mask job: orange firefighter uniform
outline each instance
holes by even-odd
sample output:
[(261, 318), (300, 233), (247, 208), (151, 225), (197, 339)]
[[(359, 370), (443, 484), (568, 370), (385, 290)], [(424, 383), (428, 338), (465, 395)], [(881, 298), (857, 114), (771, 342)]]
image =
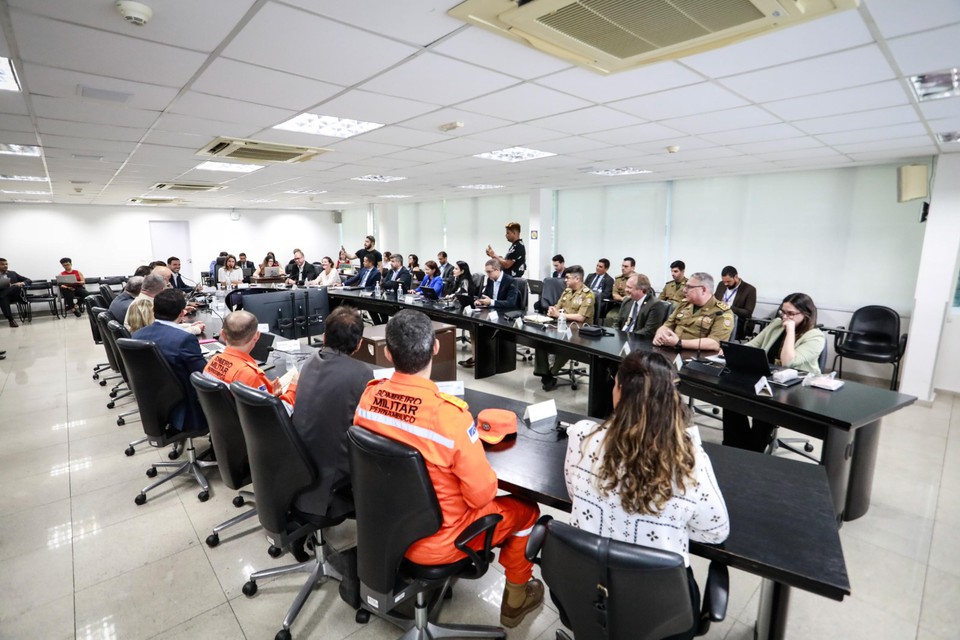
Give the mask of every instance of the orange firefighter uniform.
[[(229, 346), (224, 351), (215, 355), (205, 367), (204, 372), (228, 384), (234, 381), (238, 381), (248, 386), (264, 391), (273, 392), (274, 388), (273, 384), (258, 366), (255, 360), (248, 354)], [(280, 395), (280, 399), (292, 406), (295, 402), (296, 388), (296, 382), (292, 382), (286, 391)]]

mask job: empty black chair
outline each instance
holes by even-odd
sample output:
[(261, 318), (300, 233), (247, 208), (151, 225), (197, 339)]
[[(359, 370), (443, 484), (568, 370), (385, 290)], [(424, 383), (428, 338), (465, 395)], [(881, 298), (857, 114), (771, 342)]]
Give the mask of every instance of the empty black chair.
[(37, 303), (47, 304), (53, 317), (61, 319), (60, 306), (60, 299), (57, 292), (58, 286), (55, 280), (51, 282), (40, 280), (24, 286), (21, 297), (16, 300), (19, 315), (22, 322), (32, 322), (32, 304)]
[[(368, 610), (387, 619), (408, 631), (400, 637), (404, 640), (456, 637), (461, 638), (506, 638), (505, 631), (501, 627), (453, 625), (438, 625), (431, 622), (436, 612), (428, 611), (427, 592), (439, 587), (444, 594), (456, 578), (478, 578), (485, 573), (492, 555), (490, 551), (495, 526), (503, 517), (497, 514), (485, 516), (467, 527), (455, 542), (455, 547), (467, 555), (461, 561), (443, 565), (418, 565), (403, 557), (411, 544), (438, 531), (442, 523), (441, 510), (422, 456), (416, 449), (354, 425), (348, 431), (353, 492), (357, 521), (358, 572), (362, 610), (357, 613), (357, 621), (365, 621)], [(415, 620), (399, 619), (388, 615), (394, 608), (416, 596)], [(480, 552), (470, 548), (468, 542), (484, 535), (484, 546)]]
[(99, 286), (100, 295), (102, 295), (106, 303), (107, 308), (112, 301), (113, 301), (116, 296), (116, 293), (110, 285), (102, 282)]
[[(95, 317), (100, 336), (106, 353), (110, 369), (114, 372), (113, 375), (103, 376), (98, 376), (100, 386), (106, 386), (109, 380), (121, 379), (118, 356), (115, 343), (110, 337), (109, 330), (107, 325), (111, 318), (107, 309), (100, 307), (92, 307), (89, 313)], [(111, 397), (115, 397), (117, 391), (123, 383), (122, 379), (111, 391)]]
[[(130, 333), (124, 326), (114, 320), (109, 320), (107, 324), (109, 335), (109, 339), (115, 347), (117, 339), (124, 338), (131, 338)], [(138, 408), (123, 412), (117, 417), (117, 426), (123, 426), (127, 417), (138, 413)], [(118, 358), (118, 363), (122, 379), (129, 385), (129, 381), (124, 363), (122, 358)], [(122, 395), (117, 395), (107, 406), (107, 408), (114, 409), (116, 400), (126, 396), (131, 395), (132, 391), (127, 391)], [(137, 442), (138, 443), (145, 441), (145, 438)], [(134, 443), (129, 446), (134, 446)]]
[[(102, 297), (98, 294), (86, 296), (85, 303), (88, 313), (88, 319), (95, 344), (102, 345), (103, 340), (96, 317), (98, 313), (106, 309)], [(93, 379), (98, 381), (100, 372), (110, 369), (110, 362), (95, 364), (93, 370)], [(100, 309), (97, 313), (92, 312), (95, 308)]]
[(337, 525), (347, 519), (345, 514), (332, 519), (324, 515), (302, 513), (294, 507), (295, 498), (304, 490), (316, 484), (319, 476), (282, 402), (271, 394), (234, 382), (229, 387), (236, 401), (236, 407), (247, 448), (253, 481), (256, 491), (257, 515), (272, 544), (270, 555), (275, 556), (307, 537), (312, 537), (315, 557), (307, 562), (254, 572), (243, 587), (243, 593), (249, 597), (257, 593), (257, 579), (295, 572), (306, 572), (310, 574), (284, 618), (281, 629), (276, 636), (276, 640), (290, 639), (290, 628), (312, 590), (328, 578), (343, 580), (342, 573), (329, 561), (327, 544), (323, 540), (321, 529)]
[[(888, 307), (871, 305), (856, 310), (851, 318), (850, 327), (843, 332), (836, 333), (834, 343), (835, 356), (833, 366), (841, 377), (843, 358), (879, 363), (888, 363), (894, 365), (890, 386), (891, 391), (897, 389), (900, 362), (904, 354), (907, 341), (907, 334), (900, 334), (900, 318), (896, 311)], [(839, 358), (839, 370), (836, 365)]]
[(538, 313), (545, 314), (549, 307), (555, 305), (561, 296), (566, 286), (564, 279), (560, 278), (547, 278), (542, 281), (540, 296), (536, 303), (534, 303), (534, 308)]
[[(711, 563), (701, 612), (693, 610), (686, 567), (682, 556), (673, 552), (612, 540), (543, 516), (534, 528), (527, 545), (526, 556), (533, 561), (539, 553), (543, 577), (561, 614), (561, 622), (573, 631), (577, 640), (656, 640), (689, 631), (697, 623), (697, 635), (705, 635), (711, 623), (725, 619), (729, 587), (728, 568), (720, 563)], [(556, 640), (571, 639), (563, 630), (557, 630)]]
[[(207, 419), (210, 435), (222, 481), (229, 488), (240, 492), (233, 500), (234, 507), (243, 507), (247, 499), (254, 500), (254, 493), (240, 489), (252, 482), (246, 443), (243, 434), (232, 393), (224, 382), (194, 371), (191, 375), (191, 382), (197, 392), (199, 402)], [(256, 515), (256, 507), (213, 527), (213, 531), (206, 539), (206, 544), (212, 548), (220, 543), (219, 533)]]
[(119, 353), (128, 374), (131, 388), (138, 405), (143, 429), (151, 446), (160, 447), (183, 442), (189, 457), (184, 462), (154, 462), (147, 471), (147, 477), (157, 476), (157, 467), (172, 467), (172, 472), (144, 488), (135, 499), (137, 505), (145, 504), (147, 492), (181, 474), (189, 472), (202, 488), (197, 498), (202, 502), (209, 498), (209, 485), (202, 471), (206, 467), (215, 466), (215, 462), (197, 460), (193, 439), (208, 434), (207, 427), (179, 431), (171, 427), (170, 418), (174, 411), (178, 410), (187, 397), (186, 391), (155, 343), (148, 341), (126, 338), (116, 340)]

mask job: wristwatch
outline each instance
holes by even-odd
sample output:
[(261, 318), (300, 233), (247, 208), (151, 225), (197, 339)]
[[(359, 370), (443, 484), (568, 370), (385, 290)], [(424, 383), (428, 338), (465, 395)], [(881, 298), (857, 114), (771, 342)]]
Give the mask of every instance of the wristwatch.
[(678, 336), (678, 340), (677, 342), (674, 346), (677, 351), (682, 351), (682, 341)]

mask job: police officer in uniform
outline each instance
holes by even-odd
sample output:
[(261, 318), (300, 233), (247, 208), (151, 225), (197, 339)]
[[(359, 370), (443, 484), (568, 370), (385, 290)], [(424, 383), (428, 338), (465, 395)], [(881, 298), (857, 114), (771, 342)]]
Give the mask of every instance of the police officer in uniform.
[(733, 329), (734, 317), (729, 306), (713, 297), (714, 280), (708, 273), (699, 272), (691, 275), (684, 287), (686, 299), (671, 315), (655, 335), (653, 341), (654, 345), (682, 349), (708, 351), (719, 351), (721, 341), (729, 340)]
[[(594, 316), (595, 302), (594, 292), (588, 288), (584, 286), (584, 269), (577, 264), (566, 269), (566, 281), (567, 287), (555, 305), (548, 308), (547, 315), (554, 318), (559, 318), (560, 310), (564, 311), (567, 322), (588, 323), (592, 322)], [(558, 356), (553, 366), (549, 367), (548, 352), (542, 349), (537, 349), (535, 353), (535, 364), (534, 375), (541, 377), (542, 381), (542, 388), (547, 392), (557, 387), (557, 374), (567, 362), (568, 358)]]
[(604, 318), (604, 326), (613, 327), (619, 324), (619, 314), (623, 304), (629, 297), (626, 289), (627, 281), (635, 272), (635, 258), (627, 256), (622, 260), (622, 271), (621, 276), (615, 277), (611, 297), (612, 301), (609, 304), (607, 312)]
[(502, 257), (497, 255), (495, 250), (488, 244), (486, 251), (486, 256), (499, 260), (502, 270), (507, 274), (514, 278), (523, 278), (526, 271), (526, 250), (521, 237), (521, 225), (517, 222), (510, 222), (505, 227), (506, 231), (505, 236), (511, 245), (506, 255)]
[(670, 302), (675, 305), (684, 302), (684, 287), (688, 281), (684, 275), (685, 269), (685, 262), (678, 260), (670, 264), (672, 280), (668, 281), (661, 292), (659, 299)]

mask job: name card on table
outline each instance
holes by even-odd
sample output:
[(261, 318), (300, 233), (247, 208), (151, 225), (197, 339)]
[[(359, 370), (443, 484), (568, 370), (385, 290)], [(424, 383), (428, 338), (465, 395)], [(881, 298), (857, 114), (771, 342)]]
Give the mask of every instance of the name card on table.
[(773, 393), (768, 380), (767, 380), (766, 376), (762, 376), (755, 385), (755, 391), (757, 396), (768, 397), (772, 397)]
[(498, 314), (495, 310), (490, 310), (487, 317), (487, 320), (492, 321), (496, 321), (498, 318)]
[(258, 326), (258, 330), (262, 333), (269, 333), (270, 331), (269, 324), (267, 323), (259, 323)]
[(548, 420), (554, 418), (557, 414), (555, 399), (550, 400), (534, 404), (528, 405), (522, 418), (530, 423), (535, 423), (544, 420)]
[(372, 373), (373, 373), (374, 379), (386, 379), (391, 378), (394, 372), (395, 372), (395, 368), (383, 368), (379, 369), (374, 369)]
[(295, 339), (293, 340), (277, 340), (274, 345), (275, 350), (287, 352), (296, 352), (300, 350), (301, 346), (300, 341)]
[(678, 371), (682, 369), (684, 365), (683, 361), (679, 353), (675, 358), (674, 363)]
[(630, 354), (632, 350), (630, 346), (629, 342), (625, 342), (620, 352), (620, 355), (624, 357)]
[(465, 392), (463, 381), (455, 381), (441, 381), (436, 383), (440, 392), (456, 396), (463, 396)]

